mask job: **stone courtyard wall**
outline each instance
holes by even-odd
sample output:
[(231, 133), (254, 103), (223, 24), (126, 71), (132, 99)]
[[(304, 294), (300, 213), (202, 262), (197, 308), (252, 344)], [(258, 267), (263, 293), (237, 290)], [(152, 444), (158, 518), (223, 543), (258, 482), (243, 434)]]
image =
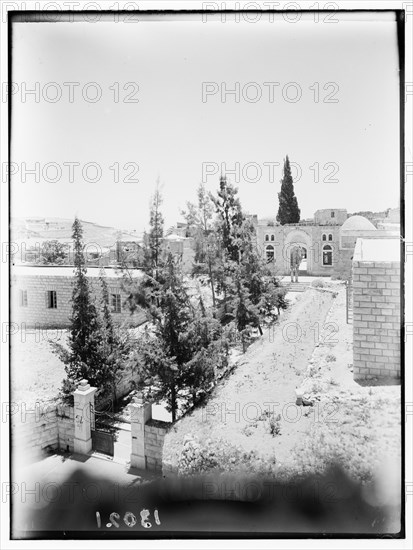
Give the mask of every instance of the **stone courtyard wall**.
[(73, 407), (60, 405), (56, 400), (48, 400), (29, 404), (21, 402), (11, 404), (10, 416), (12, 431), (12, 448), (18, 459), (26, 462), (40, 459), (46, 452), (54, 450), (73, 451), (74, 428), (74, 412)]

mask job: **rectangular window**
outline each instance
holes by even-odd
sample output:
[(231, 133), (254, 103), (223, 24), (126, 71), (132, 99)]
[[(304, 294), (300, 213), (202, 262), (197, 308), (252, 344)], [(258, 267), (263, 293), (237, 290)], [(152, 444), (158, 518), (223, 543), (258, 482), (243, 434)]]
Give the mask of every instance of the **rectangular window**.
[(46, 294), (46, 307), (50, 309), (56, 309), (57, 307), (57, 292), (55, 291), (47, 291)]
[(331, 213), (331, 218), (334, 218), (335, 217), (335, 213), (333, 210)]
[(113, 294), (111, 295), (112, 301), (112, 311), (115, 313), (120, 313), (121, 311), (121, 295), (119, 294)]
[(19, 303), (21, 307), (26, 307), (28, 306), (27, 291), (28, 290), (20, 290), (19, 293)]

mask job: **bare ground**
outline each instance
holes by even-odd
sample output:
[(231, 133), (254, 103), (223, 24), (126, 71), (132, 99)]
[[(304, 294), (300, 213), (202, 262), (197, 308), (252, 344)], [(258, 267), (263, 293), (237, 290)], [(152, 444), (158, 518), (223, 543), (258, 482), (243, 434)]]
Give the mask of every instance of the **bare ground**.
[[(269, 458), (276, 457), (279, 463), (287, 459), (291, 450), (300, 438), (302, 433), (307, 432), (311, 423), (311, 419), (301, 414), (301, 410), (295, 406), (295, 389), (299, 386), (314, 348), (314, 328), (319, 324), (323, 324), (333, 299), (331, 293), (322, 293), (311, 289), (298, 296), (293, 306), (287, 311), (279, 325), (265, 331), (263, 337), (251, 345), (227, 380), (223, 381), (216, 387), (212, 396), (205, 407), (197, 409), (182, 419), (168, 435), (165, 441), (164, 454), (173, 463), (177, 460), (186, 434), (196, 435), (200, 441), (205, 439), (224, 438), (235, 445), (240, 445), (246, 450), (258, 449), (261, 454)], [(256, 420), (272, 407), (282, 414), (282, 437), (273, 437), (268, 428), (268, 422), (264, 419)], [(301, 417), (298, 421), (293, 421), (299, 413)]]
[(41, 400), (56, 397), (65, 376), (64, 365), (52, 351), (49, 340), (66, 344), (68, 331), (63, 329), (36, 329), (24, 331), (21, 330), (11, 337), (11, 359), (10, 363), (11, 397), (12, 401), (23, 401), (27, 403), (31, 403)]
[[(400, 386), (361, 386), (352, 379), (352, 325), (346, 324), (345, 309), (345, 289), (341, 284), (331, 286), (339, 293), (335, 299), (329, 289), (309, 290), (299, 296), (270, 336), (268, 332), (248, 349), (229, 378), (216, 387), (207, 405), (192, 412), (178, 422), (165, 439), (164, 458), (175, 470), (185, 457), (185, 444), (192, 436), (201, 455), (206, 448), (217, 447), (226, 442), (246, 452), (253, 451), (280, 477), (309, 473), (320, 473), (332, 463), (340, 463), (352, 478), (363, 481), (369, 480), (392, 463), (393, 487), (399, 487), (394, 481), (399, 474), (400, 456)], [(301, 388), (312, 405), (304, 407), (296, 405), (296, 388)], [(269, 411), (271, 407), (280, 420), (271, 426)], [(255, 469), (254, 458), (250, 459), (251, 472)]]

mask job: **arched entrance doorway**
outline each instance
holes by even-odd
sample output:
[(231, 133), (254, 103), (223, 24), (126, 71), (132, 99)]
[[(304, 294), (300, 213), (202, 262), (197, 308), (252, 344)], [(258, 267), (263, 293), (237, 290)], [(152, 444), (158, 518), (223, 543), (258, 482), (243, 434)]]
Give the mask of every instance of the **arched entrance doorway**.
[(296, 246), (300, 246), (303, 254), (303, 258), (300, 263), (299, 274), (304, 275), (310, 274), (312, 269), (313, 260), (311, 252), (312, 248), (312, 241), (310, 236), (303, 230), (293, 228), (290, 232), (286, 234), (284, 239), (283, 254), (285, 274), (286, 275), (290, 273), (290, 254), (292, 249)]
[(303, 245), (302, 248), (301, 246), (302, 250), (303, 257), (300, 264), (299, 273), (301, 275), (307, 275), (307, 257), (308, 255), (307, 250)]

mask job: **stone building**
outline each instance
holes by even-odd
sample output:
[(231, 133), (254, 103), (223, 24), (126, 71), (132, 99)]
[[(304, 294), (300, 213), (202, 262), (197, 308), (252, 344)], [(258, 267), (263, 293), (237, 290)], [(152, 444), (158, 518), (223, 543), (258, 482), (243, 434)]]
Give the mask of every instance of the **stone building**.
[(340, 225), (331, 223), (311, 221), (305, 221), (294, 224), (279, 225), (271, 221), (259, 221), (256, 227), (257, 237), (257, 246), (263, 258), (273, 265), (275, 273), (279, 275), (287, 275), (290, 271), (290, 251), (295, 245), (300, 245), (304, 253), (304, 259), (300, 267), (300, 274), (305, 275), (332, 276), (334, 263), (338, 248)]
[[(25, 323), (25, 327), (48, 328), (63, 328), (69, 326), (69, 320), (72, 310), (71, 300), (74, 268), (70, 266), (20, 266), (12, 267), (11, 276), (11, 322), (16, 323)], [(146, 320), (145, 316), (141, 311), (132, 315), (125, 301), (127, 296), (121, 287), (121, 274), (113, 268), (107, 268), (104, 272), (108, 286), (110, 302), (114, 321), (119, 324), (124, 322), (132, 326), (138, 326)], [(101, 295), (101, 288), (99, 277), (101, 268), (88, 268), (87, 273), (93, 295), (98, 299)], [(132, 276), (139, 277), (141, 272), (134, 269)]]
[(195, 241), (192, 237), (186, 237), (178, 235), (175, 233), (171, 233), (164, 238), (164, 251), (172, 253), (176, 262), (180, 264), (184, 272), (191, 272), (195, 256), (195, 249), (194, 245)]
[[(185, 272), (191, 271), (195, 255), (194, 238), (186, 236), (186, 224), (179, 224), (175, 227), (171, 228), (170, 232), (164, 236), (162, 246), (165, 253), (171, 252), (176, 263), (180, 264)], [(144, 253), (143, 244), (143, 238), (138, 238), (134, 240), (129, 239), (123, 240), (119, 239), (116, 244), (116, 262), (120, 265), (124, 265), (137, 267), (142, 266), (142, 261)]]
[[(257, 249), (269, 265), (273, 267), (274, 274), (281, 276), (288, 275), (290, 271), (290, 250), (298, 244), (303, 249), (304, 257), (300, 267), (300, 274), (312, 276), (331, 276), (338, 279), (347, 280), (351, 278), (352, 259), (357, 238), (383, 238), (388, 237), (399, 238), (399, 226), (394, 223), (390, 226), (376, 228), (366, 217), (358, 215), (348, 216), (346, 209), (332, 209), (317, 210), (312, 218), (301, 221), (295, 224), (280, 225), (274, 218), (260, 219), (255, 215), (250, 215), (249, 218), (255, 228)], [(188, 236), (188, 229), (186, 224), (180, 223), (170, 229), (164, 240), (165, 247), (171, 250), (187, 272), (191, 271), (195, 255), (194, 248), (194, 239)]]
[(357, 215), (348, 217), (346, 209), (325, 209), (316, 211), (313, 219), (302, 221), (296, 224), (289, 224), (281, 225), (273, 220), (259, 220), (252, 215), (251, 219), (256, 229), (257, 241), (257, 247), (264, 259), (274, 267), (274, 272), (278, 275), (288, 275), (290, 270), (290, 254), (291, 248), (297, 245), (302, 247), (305, 256), (300, 267), (300, 275), (323, 276), (331, 276), (341, 279), (349, 279), (351, 275), (352, 260), (357, 238), (368, 238), (399, 237), (398, 231), (379, 230), (365, 217)]

